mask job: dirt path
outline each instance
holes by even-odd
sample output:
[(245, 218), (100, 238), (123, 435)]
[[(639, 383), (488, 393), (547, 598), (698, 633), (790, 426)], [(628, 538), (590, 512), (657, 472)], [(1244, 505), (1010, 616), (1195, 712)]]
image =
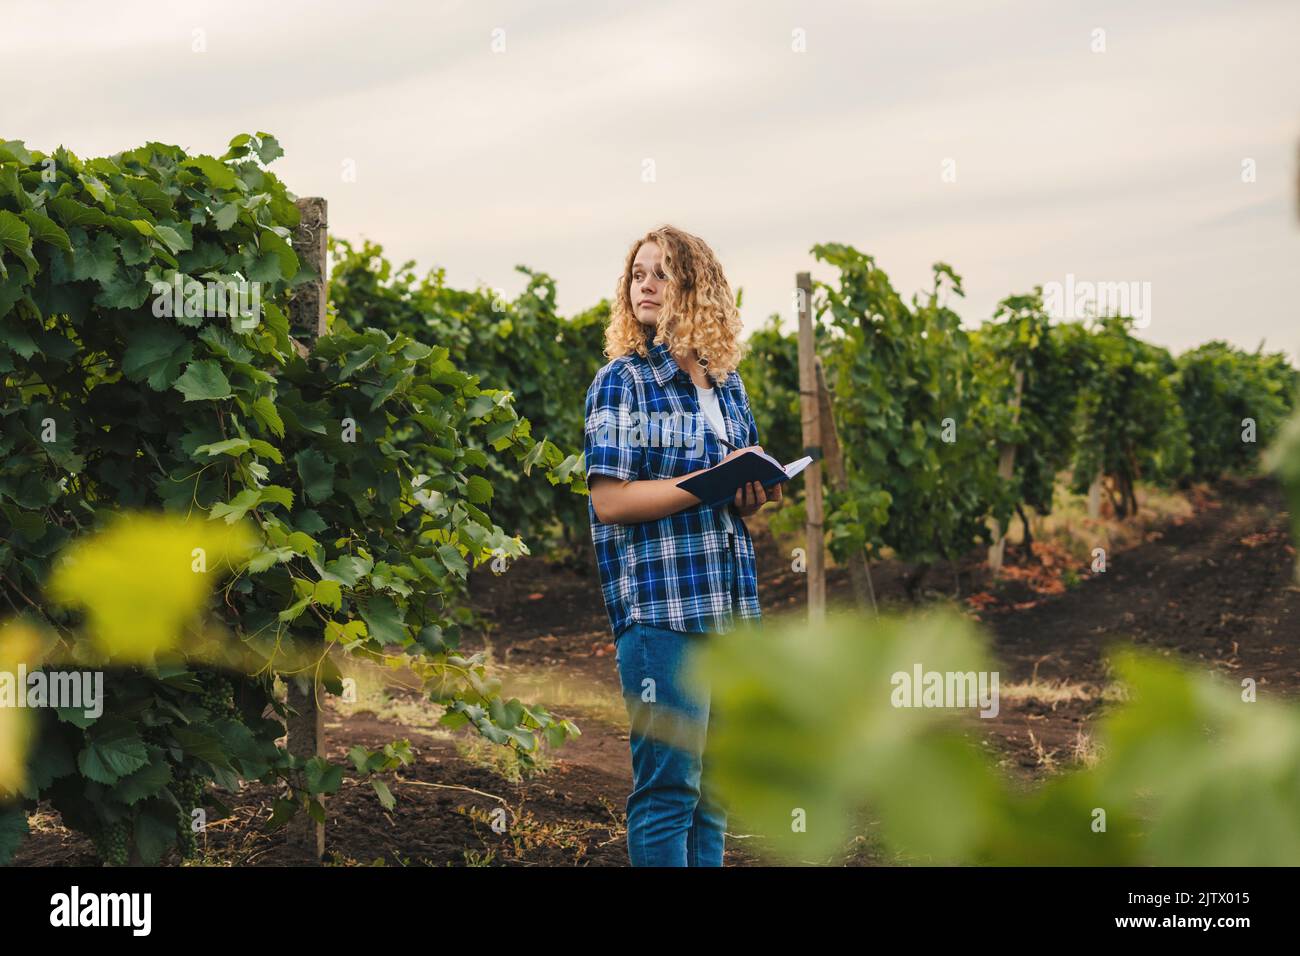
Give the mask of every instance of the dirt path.
[(1124, 640), (1177, 653), (1224, 671), (1254, 677), (1260, 685), (1293, 694), (1300, 685), (1300, 592), (1290, 577), (1295, 558), (1280, 497), (1266, 485), (1241, 483), (1220, 486), (1221, 497), (1192, 518), (1165, 526), (1158, 540), (1110, 557), (1105, 575), (1096, 575), (1071, 592), (1016, 613), (995, 612), (987, 617), (997, 636), (996, 650), (1003, 661), (1022, 675), (1037, 662), (1041, 677), (1067, 677), (1076, 681), (1101, 679), (1100, 663), (1108, 643)]
[[(477, 571), (471, 583), (475, 603), (491, 623), (485, 643), (515, 694), (546, 703), (580, 725), (584, 734), (553, 754), (544, 773), (511, 783), (492, 765), (494, 749), (402, 720), (401, 712), (332, 713), (327, 730), (332, 755), (339, 760), (354, 742), (377, 747), (395, 738), (410, 737), (417, 759), (394, 786), (398, 805), (386, 812), (369, 786), (350, 784), (329, 805), (329, 845), (340, 862), (405, 865), (627, 865), (622, 811), (631, 780), (627, 737), (609, 631), (593, 567), (567, 569), (528, 559), (499, 576)], [(1090, 727), (1103, 708), (1107, 647), (1125, 641), (1178, 655), (1201, 666), (1256, 679), (1261, 693), (1300, 696), (1300, 592), (1291, 579), (1295, 557), (1279, 492), (1267, 482), (1226, 482), (1189, 517), (1165, 525), (1139, 546), (1110, 556), (1104, 575), (1081, 569), (1083, 581), (1060, 594), (1028, 586), (1022, 576), (989, 587), (975, 555), (956, 574), (989, 631), (1002, 669), (1003, 707), (997, 719), (976, 722), (985, 741), (1010, 773), (1029, 782), (1086, 754)], [(260, 831), (274, 794), (255, 784), (230, 801), (235, 815), (208, 832), (209, 862), (248, 865), (296, 862), (280, 838)], [(770, 537), (759, 536), (760, 593), (767, 615), (802, 606), (804, 586)], [(43, 865), (93, 862), (87, 843), (49, 820), (29, 842), (16, 862)], [(874, 568), (877, 590), (886, 604), (902, 604), (905, 567), (884, 563)], [(727, 865), (752, 865), (760, 861), (751, 838), (729, 839)], [(861, 842), (838, 863), (888, 863), (877, 848)], [(833, 570), (827, 588), (833, 600), (849, 601), (847, 575)], [(492, 813), (509, 823), (494, 830)]]
[[(1264, 482), (1236, 482), (1219, 485), (1217, 499), (1205, 502), (1191, 518), (1174, 520), (1150, 536), (1157, 539), (1108, 557), (1106, 573), (1089, 576), (1076, 588), (1011, 611), (1003, 601), (981, 614), (994, 636), (994, 651), (1011, 681), (1062, 682), (1098, 694), (1107, 679), (1107, 651), (1114, 646), (1133, 645), (1171, 654), (1211, 671), (1256, 679), (1260, 695), (1300, 696), (1300, 591), (1292, 578), (1295, 556), (1279, 492)], [(1004, 710), (990, 728), (1018, 766), (1033, 768), (1078, 756), (1081, 747), (1086, 750), (1088, 725), (1101, 711), (1100, 699), (1022, 702)]]

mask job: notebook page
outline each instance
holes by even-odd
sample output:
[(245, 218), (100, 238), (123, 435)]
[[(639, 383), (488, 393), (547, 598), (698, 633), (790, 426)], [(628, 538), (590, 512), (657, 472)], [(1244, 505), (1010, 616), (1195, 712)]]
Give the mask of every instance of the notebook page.
[(813, 460), (811, 456), (806, 456), (782, 467), (789, 478), (793, 478), (802, 472)]

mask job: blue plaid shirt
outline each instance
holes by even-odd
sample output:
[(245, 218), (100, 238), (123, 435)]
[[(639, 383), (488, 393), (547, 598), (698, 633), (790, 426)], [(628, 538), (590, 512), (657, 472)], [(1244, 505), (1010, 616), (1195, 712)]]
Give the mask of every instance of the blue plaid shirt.
[[(743, 521), (733, 513), (730, 533), (723, 518), (731, 504), (693, 506), (661, 519), (626, 525), (600, 522), (589, 500), (589, 515), (605, 605), (615, 637), (634, 622), (685, 632), (730, 631), (735, 618), (759, 618), (754, 546)], [(584, 451), (588, 481), (602, 475), (621, 480), (672, 479), (720, 462), (729, 453), (706, 424), (691, 377), (679, 368), (665, 344), (651, 345), (648, 360), (634, 353), (614, 359), (598, 371), (586, 396)], [(757, 445), (758, 432), (739, 373), (731, 372), (722, 383), (714, 383), (731, 445)]]

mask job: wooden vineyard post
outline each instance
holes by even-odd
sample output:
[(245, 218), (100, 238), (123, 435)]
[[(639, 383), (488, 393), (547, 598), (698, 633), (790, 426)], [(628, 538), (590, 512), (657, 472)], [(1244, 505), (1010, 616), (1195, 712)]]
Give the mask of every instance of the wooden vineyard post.
[[(1009, 523), (1006, 528), (999, 525), (995, 542), (988, 550), (988, 568), (995, 573), (1000, 570), (1003, 562), (1007, 532), (1009, 528)], [(1004, 443), (1000, 445), (998, 472), (999, 477), (1004, 480), (1010, 480), (1014, 473), (1014, 465), (1016, 445)], [(1013, 422), (1018, 422), (1020, 410), (1024, 374), (1022, 369), (1015, 369), (1015, 392), (1012, 403), (1013, 411)]]
[[(299, 259), (300, 268), (313, 272), (316, 278), (295, 288), (290, 299), (290, 326), (299, 350), (304, 355), (309, 352), (316, 339), (326, 333), (326, 282), (327, 204), (324, 198), (308, 197), (297, 200), (300, 222), (293, 235), (292, 246)], [(309, 674), (308, 688), (300, 689), (294, 679), (287, 679), (287, 702), (291, 712), (286, 722), (287, 746), (290, 753), (303, 762), (324, 754), (324, 716), (318, 700), (318, 686)], [(298, 813), (287, 826), (287, 842), (308, 852), (316, 862), (322, 860), (325, 850), (325, 827), (305, 813)]]
[[(847, 472), (838, 436), (838, 432), (820, 357), (815, 357), (815, 367), (821, 431), (828, 476), (832, 487), (842, 493), (847, 490)], [(865, 553), (856, 550), (849, 558), (849, 571), (858, 608), (864, 611), (869, 604), (872, 611), (878, 614), (873, 585)]]
[(807, 603), (809, 622), (820, 624), (825, 618), (825, 567), (823, 498), (822, 494), (820, 405), (818, 399), (815, 369), (815, 344), (811, 313), (812, 295), (810, 273), (800, 272), (796, 277), (799, 310), (798, 345), (799, 379), (802, 437), (805, 455), (812, 456), (814, 460), (805, 470)]
[(1103, 485), (1104, 471), (1100, 468), (1090, 485), (1088, 493), (1087, 513), (1089, 518), (1095, 520), (1100, 517), (1101, 496)]

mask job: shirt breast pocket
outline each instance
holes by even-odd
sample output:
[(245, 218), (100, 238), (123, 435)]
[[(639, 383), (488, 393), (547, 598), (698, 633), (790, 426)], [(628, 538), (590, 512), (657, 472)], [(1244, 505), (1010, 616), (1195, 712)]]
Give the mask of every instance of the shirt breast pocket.
[(659, 411), (650, 414), (646, 423), (647, 439), (647, 460), (652, 477), (660, 479), (676, 478), (709, 465), (708, 448), (701, 424), (693, 414), (684, 412)]

